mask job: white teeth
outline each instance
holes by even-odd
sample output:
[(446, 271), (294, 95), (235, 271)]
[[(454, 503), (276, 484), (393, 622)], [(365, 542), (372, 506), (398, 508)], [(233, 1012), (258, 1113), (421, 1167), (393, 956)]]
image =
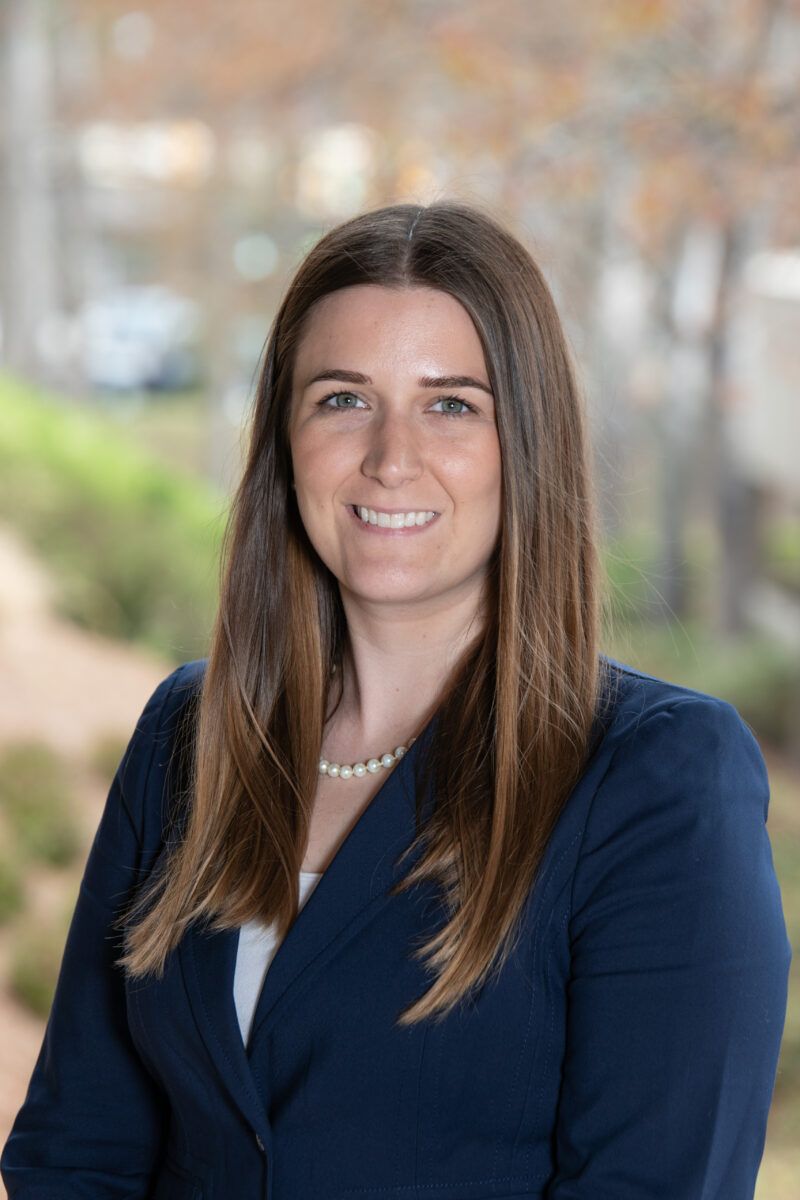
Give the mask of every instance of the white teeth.
[(414, 511), (390, 514), (358, 506), (356, 510), (360, 518), (364, 522), (386, 528), (400, 528), (425, 525), (437, 514), (433, 511)]

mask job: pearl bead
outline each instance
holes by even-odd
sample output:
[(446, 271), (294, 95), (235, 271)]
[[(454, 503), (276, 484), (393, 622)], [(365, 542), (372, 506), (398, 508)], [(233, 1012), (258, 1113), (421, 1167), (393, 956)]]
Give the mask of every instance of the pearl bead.
[(332, 763), (322, 756), (319, 761), (319, 773), (328, 777), (348, 779), (354, 776), (359, 778), (363, 777), (368, 773), (375, 773), (382, 767), (388, 769), (407, 753), (407, 749), (413, 744), (416, 738), (411, 738), (408, 747), (402, 746), (396, 747), (394, 753), (388, 752), (377, 758), (370, 758), (366, 763), (359, 762), (352, 765)]

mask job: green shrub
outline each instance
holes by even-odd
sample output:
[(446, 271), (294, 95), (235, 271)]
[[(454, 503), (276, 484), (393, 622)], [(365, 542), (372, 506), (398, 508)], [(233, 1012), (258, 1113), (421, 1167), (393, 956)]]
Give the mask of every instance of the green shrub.
[(110, 785), (127, 747), (128, 739), (127, 735), (121, 734), (106, 733), (97, 738), (92, 746), (88, 757), (89, 765), (93, 771)]
[(788, 516), (772, 522), (765, 531), (764, 560), (770, 576), (784, 586), (793, 591), (800, 592), (800, 517)]
[(17, 928), (10, 958), (9, 983), (12, 994), (26, 1007), (37, 1016), (45, 1019), (50, 1011), (64, 949), (69, 921), (65, 915), (52, 923), (44, 923), (41, 919), (21, 922)]
[(642, 617), (646, 611), (650, 596), (650, 582), (655, 566), (653, 539), (642, 534), (633, 532), (626, 536), (604, 544), (601, 553), (603, 568), (608, 587), (607, 597), (609, 604), (607, 615), (612, 627), (629, 623)]
[(24, 903), (24, 894), (18, 866), (4, 853), (0, 858), (0, 924), (4, 924), (22, 910)]
[[(794, 748), (800, 723), (800, 665), (781, 642), (754, 631), (734, 639), (715, 636), (704, 617), (712, 602), (715, 565), (713, 537), (709, 529), (701, 525), (689, 526), (685, 546), (685, 569), (690, 617), (665, 619), (658, 603), (659, 571), (653, 531), (633, 531), (603, 546), (604, 569), (611, 588), (604, 621), (602, 648), (613, 656), (649, 673), (727, 699), (759, 734), (779, 746)], [(794, 544), (790, 527), (776, 526), (775, 538), (787, 562)]]
[[(655, 529), (634, 527), (622, 534), (601, 544), (601, 559), (609, 592), (606, 616), (606, 626), (611, 637), (615, 630), (632, 624), (663, 621), (664, 606), (663, 565), (659, 556), (657, 535)], [(696, 522), (687, 526), (682, 566), (688, 606), (692, 613), (701, 613), (708, 602), (708, 592), (713, 580), (715, 547), (712, 531), (705, 525)]]
[(35, 741), (26, 741), (6, 745), (0, 754), (0, 802), (22, 852), (33, 859), (55, 866), (64, 866), (74, 861), (82, 848), (82, 836), (73, 811), (73, 802), (66, 766), (49, 745)]
[(225, 514), (225, 500), (200, 482), (168, 470), (132, 444), (111, 420), (66, 401), (57, 401), (6, 377), (0, 377), (0, 515), (16, 526), (53, 569), (59, 586), (58, 609), (76, 623), (114, 637), (142, 642), (177, 660), (204, 655), (216, 605), (218, 555)]

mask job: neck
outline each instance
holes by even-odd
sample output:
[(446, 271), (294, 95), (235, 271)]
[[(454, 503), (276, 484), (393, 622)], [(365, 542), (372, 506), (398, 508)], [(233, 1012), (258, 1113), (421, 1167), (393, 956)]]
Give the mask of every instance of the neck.
[[(483, 625), (474, 604), (448, 607), (424, 622), (407, 616), (403, 621), (396, 611), (389, 620), (384, 612), (380, 620), (360, 607), (348, 613), (348, 639), (341, 666), (342, 699), (326, 726), (326, 735), (339, 749), (372, 754), (404, 744), (427, 724), (438, 706), (444, 686), (458, 660), (480, 635)], [(337, 685), (333, 690), (332, 704), (340, 693)]]

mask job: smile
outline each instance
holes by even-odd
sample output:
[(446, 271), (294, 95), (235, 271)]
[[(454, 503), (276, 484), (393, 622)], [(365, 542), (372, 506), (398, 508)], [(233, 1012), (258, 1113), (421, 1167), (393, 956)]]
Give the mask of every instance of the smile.
[(430, 510), (410, 510), (390, 513), (372, 509), (363, 506), (349, 505), (349, 510), (354, 518), (365, 532), (406, 535), (420, 532), (436, 521), (439, 514)]

